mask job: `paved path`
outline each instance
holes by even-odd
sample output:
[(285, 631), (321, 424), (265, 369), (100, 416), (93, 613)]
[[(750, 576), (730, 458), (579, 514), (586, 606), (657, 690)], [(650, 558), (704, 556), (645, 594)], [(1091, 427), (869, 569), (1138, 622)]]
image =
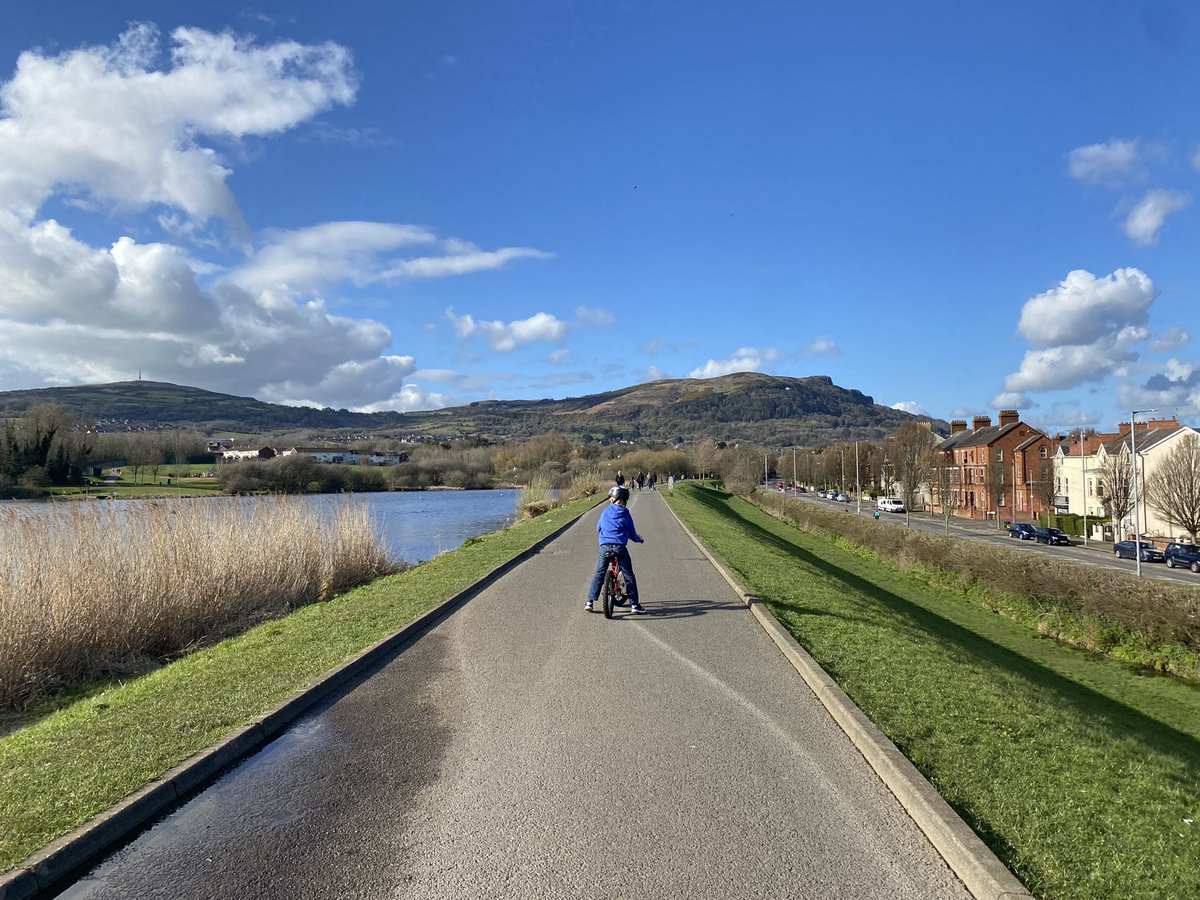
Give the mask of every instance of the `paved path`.
[(387, 663), (355, 684), (92, 872), (62, 896), (73, 898), (526, 898), (964, 898), (969, 895), (727, 586), (684, 534), (656, 493), (635, 494), (630, 508), (647, 543), (631, 550), (649, 616), (606, 619), (582, 612), (583, 592), (594, 564), (596, 511)]

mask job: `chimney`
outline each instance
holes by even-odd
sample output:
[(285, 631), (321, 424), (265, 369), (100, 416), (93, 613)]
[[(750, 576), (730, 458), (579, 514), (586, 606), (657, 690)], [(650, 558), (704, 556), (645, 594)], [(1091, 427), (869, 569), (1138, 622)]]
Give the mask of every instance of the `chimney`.
[(972, 420), (972, 430), (977, 431), (983, 428), (991, 427), (991, 420), (990, 416), (975, 416)]
[(965, 431), (967, 427), (966, 421), (961, 419), (951, 421), (950, 426), (952, 435)]
[(1171, 418), (1151, 419), (1147, 424), (1150, 429), (1163, 429), (1174, 430), (1178, 428), (1179, 424), (1173, 415)]
[(1014, 424), (1019, 421), (1019, 412), (1014, 409), (1008, 409), (1006, 410), (1001, 410), (999, 414), (999, 424), (1001, 428), (1010, 424)]
[[(1122, 422), (1118, 424), (1118, 430), (1121, 435), (1128, 435), (1131, 431), (1131, 426), (1129, 422)], [(1150, 427), (1150, 423), (1143, 421), (1136, 422), (1137, 429), (1141, 431), (1147, 431)]]

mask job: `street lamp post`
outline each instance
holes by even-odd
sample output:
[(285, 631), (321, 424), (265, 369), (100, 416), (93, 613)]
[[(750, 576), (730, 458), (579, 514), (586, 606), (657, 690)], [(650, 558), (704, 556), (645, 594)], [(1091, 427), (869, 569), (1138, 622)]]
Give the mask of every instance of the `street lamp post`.
[(1141, 577), (1141, 551), (1140, 542), (1138, 482), (1136, 442), (1136, 415), (1140, 413), (1153, 413), (1159, 410), (1155, 409), (1131, 410), (1130, 428), (1132, 460), (1133, 494), (1133, 520), (1135, 535), (1135, 563), (1137, 577)]
[(1087, 531), (1087, 513), (1088, 481), (1086, 476), (1087, 466), (1085, 456), (1085, 439), (1082, 426), (1080, 428), (1080, 449), (1082, 480), (1083, 498), (1083, 541), (1085, 548), (1087, 545), (1088, 538)]
[(855, 466), (856, 488), (856, 514), (861, 515), (861, 477), (859, 463), (858, 442), (856, 439), (855, 444)]

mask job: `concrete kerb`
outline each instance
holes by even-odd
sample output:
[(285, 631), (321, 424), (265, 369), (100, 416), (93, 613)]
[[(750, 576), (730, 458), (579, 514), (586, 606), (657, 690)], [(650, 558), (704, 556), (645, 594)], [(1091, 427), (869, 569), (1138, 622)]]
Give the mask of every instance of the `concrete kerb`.
[(512, 569), (539, 553), (592, 508), (587, 508), (526, 549), (388, 637), (383, 638), (210, 747), (200, 751), (67, 834), (62, 836), (0, 875), (0, 900), (28, 900), (65, 887), (65, 881), (78, 876), (105, 854), (131, 838), (152, 821), (221, 772), (276, 738), (311, 705), (330, 695), (342, 685), (423, 634)]
[(977, 900), (1014, 900), (1033, 897), (1025, 887), (961, 818), (929, 782), (886, 736), (856, 705), (783, 626), (757, 597), (749, 593), (740, 582), (675, 513), (671, 510), (684, 531), (738, 595), (799, 674), (957, 876)]

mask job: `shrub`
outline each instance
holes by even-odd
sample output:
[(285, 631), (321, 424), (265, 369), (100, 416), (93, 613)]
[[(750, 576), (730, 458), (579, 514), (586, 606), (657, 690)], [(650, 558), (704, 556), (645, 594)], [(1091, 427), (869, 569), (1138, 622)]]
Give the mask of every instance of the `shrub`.
[[(1123, 656), (1125, 648), (1148, 640), (1156, 645), (1153, 652), (1142, 651), (1139, 660), (1159, 669), (1192, 678), (1197, 677), (1195, 651), (1200, 651), (1200, 591), (1156, 579), (1140, 579), (1126, 573), (1006, 547), (898, 527), (882, 527), (870, 519), (789, 499), (784, 506), (784, 518), (802, 530), (864, 549), (881, 558), (972, 595), (996, 611), (1036, 626), (1042, 633), (1091, 650)], [(774, 499), (756, 505), (774, 515), (780, 514), (780, 501)], [(1172, 644), (1189, 651), (1182, 662), (1169, 651)]]

